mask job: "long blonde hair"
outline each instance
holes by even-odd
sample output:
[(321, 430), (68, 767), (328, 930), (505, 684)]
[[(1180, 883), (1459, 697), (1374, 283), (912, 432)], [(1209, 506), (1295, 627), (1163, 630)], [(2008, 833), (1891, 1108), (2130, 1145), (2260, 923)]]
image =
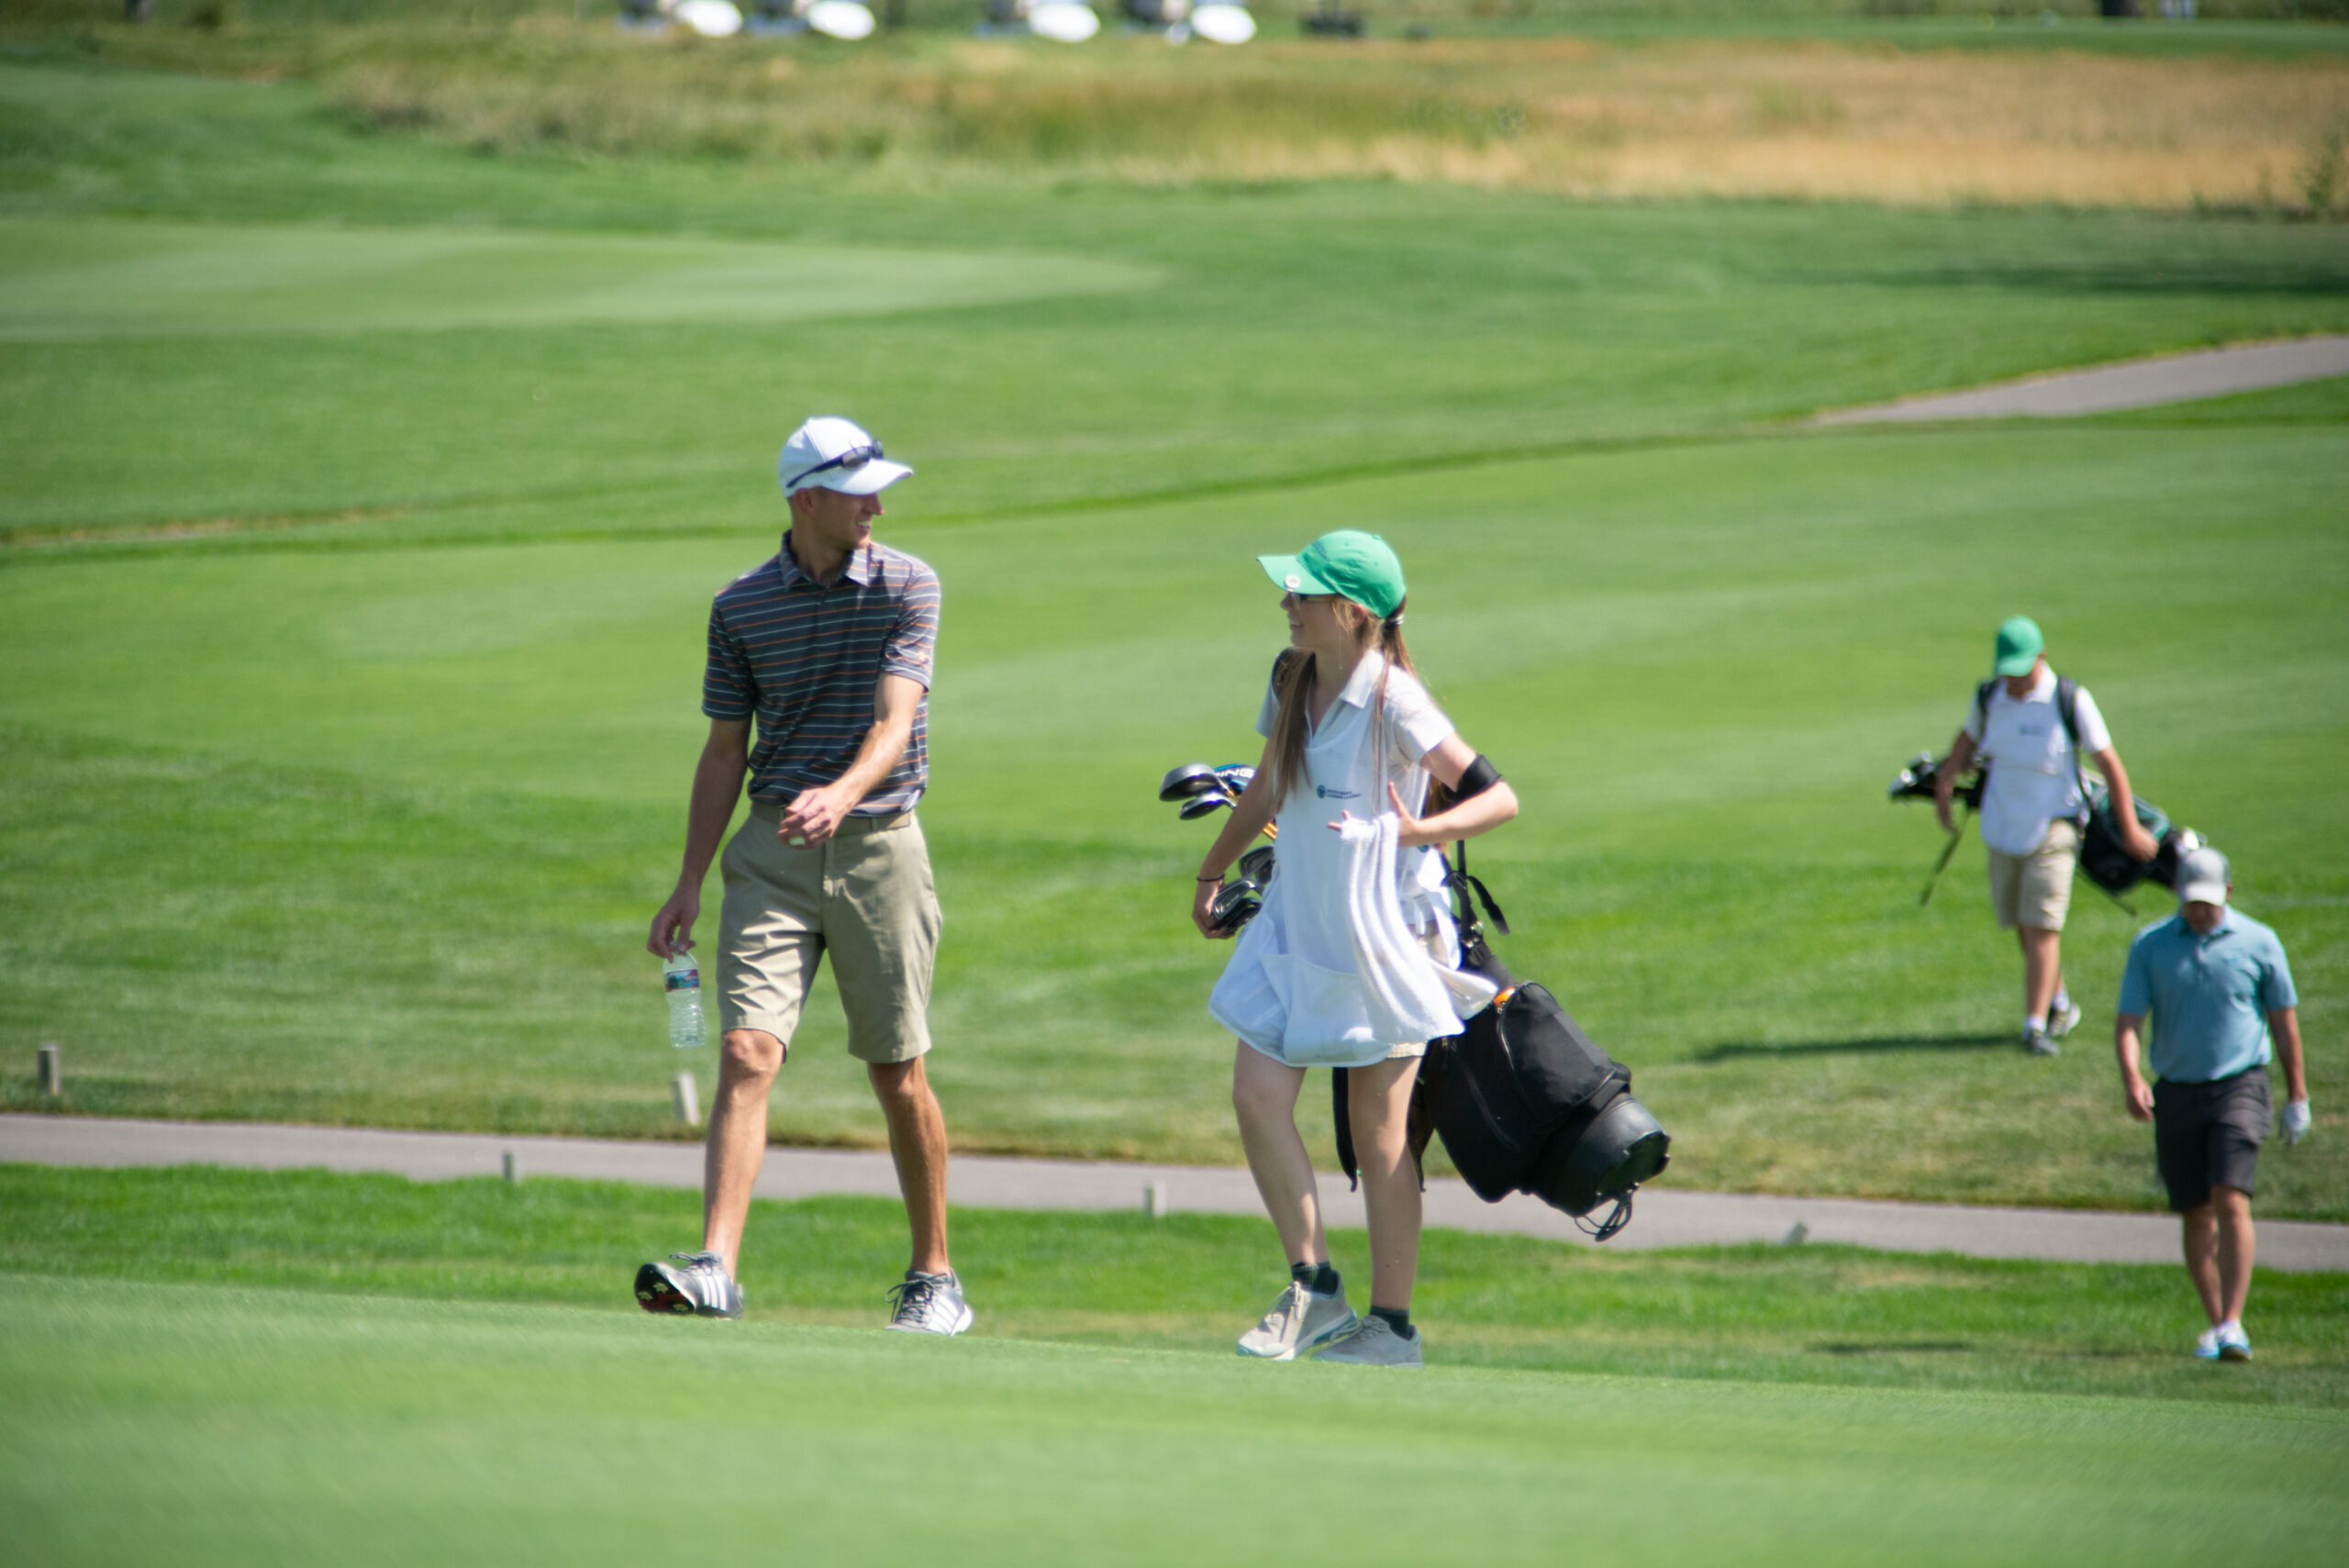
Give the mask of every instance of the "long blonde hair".
[[(1305, 780), (1308, 697), (1316, 679), (1316, 655), (1293, 647), (1282, 653), (1275, 667), (1274, 684), (1277, 702), (1271, 746), (1272, 789), (1276, 809)], [(1375, 642), (1385, 661), (1370, 708), (1374, 727), (1384, 721), (1387, 677), (1394, 668), (1417, 675), (1401, 630), (1404, 603), (1383, 621), (1368, 609), (1349, 600), (1341, 602), (1365, 617), (1357, 631), (1357, 648), (1365, 651)], [(1372, 804), (1374, 811), (1384, 806), (1383, 800)]]

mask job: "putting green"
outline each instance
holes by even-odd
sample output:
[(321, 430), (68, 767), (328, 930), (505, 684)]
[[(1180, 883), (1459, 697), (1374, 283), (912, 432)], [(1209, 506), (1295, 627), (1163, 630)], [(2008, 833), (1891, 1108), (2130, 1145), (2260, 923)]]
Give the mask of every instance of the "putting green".
[(1085, 257), (790, 244), (686, 238), (519, 233), (497, 229), (400, 228), (0, 219), (0, 341), (205, 334), (716, 322), (759, 323), (954, 307), (1149, 288), (1160, 275), (1143, 265)]
[(1100, 1556), (1142, 1564), (1295, 1562), (1301, 1536), (1330, 1560), (1385, 1563), (1539, 1561), (1959, 1564), (2332, 1561), (2349, 1518), (2336, 1479), (2349, 1452), (2349, 1422), (2336, 1412), (2255, 1410), (2048, 1396), (1983, 1396), (1431, 1369), (1424, 1373), (1242, 1363), (1229, 1356), (972, 1340), (943, 1343), (856, 1330), (684, 1323), (613, 1313), (0, 1277), (0, 1307), (16, 1326), (0, 1349), (0, 1505), (25, 1561), (641, 1562), (653, 1554), (840, 1562), (1043, 1562)]

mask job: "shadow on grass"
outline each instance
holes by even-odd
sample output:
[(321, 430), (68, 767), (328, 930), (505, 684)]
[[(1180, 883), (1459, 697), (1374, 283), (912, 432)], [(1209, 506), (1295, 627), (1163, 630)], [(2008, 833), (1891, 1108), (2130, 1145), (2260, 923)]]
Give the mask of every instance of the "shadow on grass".
[(1695, 1053), (1689, 1060), (1698, 1062), (1713, 1062), (1753, 1057), (1792, 1057), (1833, 1054), (1976, 1050), (2015, 1045), (2015, 1036), (2004, 1032), (1888, 1036), (1776, 1044), (1749, 1041), (1722, 1042)]

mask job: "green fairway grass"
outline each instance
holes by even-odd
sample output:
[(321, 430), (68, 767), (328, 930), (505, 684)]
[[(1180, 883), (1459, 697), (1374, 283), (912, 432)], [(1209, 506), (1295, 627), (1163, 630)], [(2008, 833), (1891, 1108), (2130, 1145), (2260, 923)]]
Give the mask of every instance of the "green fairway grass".
[[(2338, 1274), (2259, 1273), (2247, 1319), (2258, 1357), (2249, 1365), (2211, 1366), (2185, 1353), (2202, 1321), (2181, 1270), (2174, 1265), (2083, 1265), (1886, 1254), (1849, 1248), (1760, 1246), (1642, 1252), (1437, 1229), (1427, 1235), (1414, 1310), (1435, 1364), (1643, 1376), (2122, 1397), (2339, 1409), (2349, 1403), (2349, 1280)], [(0, 1273), (636, 1311), (627, 1286), (638, 1263), (693, 1242), (700, 1216), (693, 1193), (571, 1181), (413, 1183), (397, 1177), (186, 1168), (106, 1172), (0, 1166)], [(1279, 1250), (1268, 1222), (1252, 1218), (957, 1209), (954, 1260), (978, 1313), (977, 1336), (1231, 1355), (1231, 1343), (1280, 1285)], [(907, 1251), (903, 1209), (883, 1199), (828, 1198), (753, 1205), (740, 1275), (752, 1321), (877, 1329)], [(1340, 1231), (1333, 1260), (1359, 1284), (1368, 1276), (1364, 1236)]]
[[(459, 1181), (189, 1168), (107, 1172), (0, 1165), (0, 1501), (17, 1556), (46, 1563), (640, 1560), (650, 1541), (858, 1563), (943, 1551), (970, 1562), (1061, 1561), (1111, 1539), (1136, 1562), (1288, 1561), (1300, 1518), (1325, 1549), (1375, 1563), (1572, 1552), (1575, 1561), (1928, 1562), (2190, 1562), (2221, 1548), (2279, 1562), (2324, 1562), (2347, 1518), (2332, 1480), (2349, 1451), (2343, 1276), (2261, 1274), (2252, 1306), (2258, 1360), (2238, 1366), (2188, 1358), (2192, 1302), (2177, 1270), (1896, 1257), (1843, 1248), (1743, 1248), (1629, 1254), (1522, 1239), (1430, 1232), (1417, 1310), (1431, 1364), (1420, 1373), (1237, 1362), (1228, 1347), (1278, 1273), (1269, 1226), (1218, 1217), (957, 1212), (956, 1261), (981, 1316), (974, 1334), (948, 1344), (875, 1332), (906, 1240), (897, 1207), (866, 1198), (753, 1204), (744, 1251), (746, 1322), (648, 1319), (626, 1294), (634, 1263), (685, 1241), (697, 1217), (693, 1194), (597, 1183)], [(1335, 1261), (1359, 1273), (1363, 1237), (1339, 1231)]]
[[(2262, 1212), (2349, 1218), (2342, 1019), (2345, 843), (2329, 804), (2349, 742), (2349, 552), (2339, 522), (2349, 406), (2341, 384), (2076, 424), (1806, 431), (1807, 411), (2131, 354), (2349, 327), (2349, 258), (2337, 226), (2076, 215), (1693, 204), (1609, 206), (1378, 184), (860, 194), (695, 165), (479, 159), (342, 128), (303, 89), (0, 67), (5, 251), (0, 400), (13, 465), (0, 496), (1, 1104), (32, 1106), (34, 1045), (64, 1044), (68, 1110), (680, 1136), (666, 1106), (671, 1054), (640, 932), (674, 872), (708, 595), (775, 548), (774, 445), (813, 408), (863, 417), (920, 472), (892, 497), (881, 535), (936, 563), (947, 586), (927, 820), (946, 910), (932, 1069), (964, 1148), (1232, 1161), (1228, 1053), (1202, 1003), (1226, 953), (1188, 932), (1186, 889), (1207, 837), (1150, 797), (1166, 766), (1242, 757), (1280, 623), (1249, 557), (1345, 525), (1386, 532), (1412, 570), (1412, 639), (1437, 693), (1528, 805), (1478, 858), (1517, 929), (1503, 955), (1564, 995), (1679, 1138), (1669, 1180), (1703, 1186), (2156, 1207), (2148, 1137), (2121, 1113), (2102, 1034), (2132, 917), (2081, 889), (2066, 951), (2089, 1024), (2054, 1064), (2014, 1053), (2017, 959), (1987, 920), (1971, 839), (1928, 908), (1915, 895), (1939, 834), (1880, 791), (1896, 765), (1955, 728), (1998, 619), (2027, 608), (2103, 706), (2141, 790), (2235, 854), (2243, 902), (2291, 946), (2312, 1054), (2318, 1135), (2263, 1168)], [(882, 1129), (827, 994), (813, 1006), (774, 1110), (778, 1137), (876, 1144)]]
[(1159, 281), (1146, 270), (1073, 258), (748, 245), (737, 242), (407, 229), (362, 230), (93, 222), (0, 222), (0, 339), (14, 340), (99, 338), (704, 321), (765, 322), (1008, 303), (1040, 296), (1140, 288)]
[[(8, 1273), (0, 1279), (0, 1487), (14, 1554), (39, 1562), (641, 1562), (651, 1550), (892, 1563), (918, 1555), (1022, 1563), (1114, 1555), (1139, 1563), (1293, 1562), (1300, 1535), (1347, 1561), (1397, 1563), (1570, 1556), (1575, 1562), (2184, 1563), (2224, 1553), (2273, 1563), (2330, 1562), (2349, 1518), (2336, 1483), (2349, 1443), (2341, 1411), (2065, 1394), (1990, 1394), (1431, 1365), (1423, 1373), (1261, 1363), (1128, 1341), (1085, 1344), (974, 1337), (948, 1342), (774, 1321), (716, 1324), (526, 1305)], [(1097, 1246), (1197, 1240), (1198, 1222), (1126, 1236), (1057, 1220)], [(1653, 1290), (1668, 1314), (1691, 1299), (1660, 1260)], [(2268, 1375), (2254, 1366), (2192, 1365), (2205, 1385)], [(1840, 1256), (1821, 1262), (1851, 1283), (1878, 1263)], [(539, 1193), (468, 1195), (540, 1207)], [(807, 1219), (854, 1220), (840, 1205), (820, 1205)]]

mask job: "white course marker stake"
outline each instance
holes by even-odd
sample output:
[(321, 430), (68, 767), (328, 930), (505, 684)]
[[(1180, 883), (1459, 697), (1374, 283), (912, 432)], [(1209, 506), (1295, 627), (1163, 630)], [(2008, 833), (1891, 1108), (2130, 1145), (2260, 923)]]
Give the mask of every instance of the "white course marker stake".
[(674, 1075), (672, 1083), (673, 1097), (678, 1118), (685, 1126), (700, 1126), (700, 1118), (696, 1081), (691, 1071), (680, 1071)]
[(509, 1150), (503, 1152), (501, 1158), (502, 1173), (505, 1181), (509, 1184), (518, 1184), (520, 1175), (518, 1160), (515, 1152)]
[(39, 1091), (46, 1097), (55, 1098), (61, 1095), (61, 1067), (59, 1045), (53, 1041), (40, 1043), (38, 1049), (38, 1072)]
[(1162, 1182), (1147, 1184), (1144, 1194), (1144, 1209), (1153, 1219), (1163, 1218), (1170, 1211), (1168, 1185)]

